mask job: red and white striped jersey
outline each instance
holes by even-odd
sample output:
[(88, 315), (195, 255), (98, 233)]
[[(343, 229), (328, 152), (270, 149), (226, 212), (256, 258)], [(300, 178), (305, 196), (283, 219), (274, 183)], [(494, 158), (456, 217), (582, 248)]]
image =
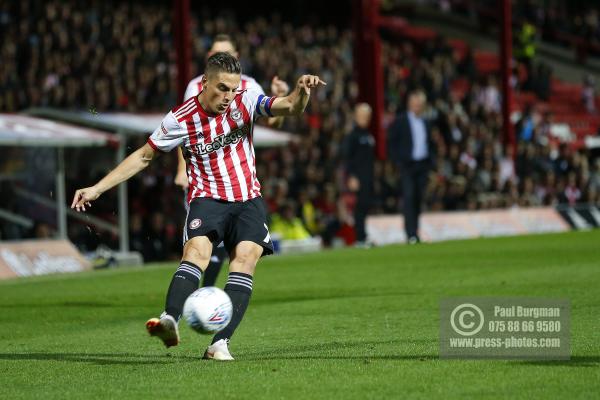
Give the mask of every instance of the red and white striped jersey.
[(171, 110), (164, 118), (161, 124), (148, 139), (148, 143), (156, 150), (167, 152), (181, 145), (186, 160), (189, 185), (187, 203), (198, 197), (206, 197), (233, 202), (245, 201), (261, 196), (260, 185), (256, 175), (255, 155), (253, 145), (253, 125), (256, 118), (261, 116), (272, 117), (270, 109), (275, 97), (269, 97), (252, 90), (245, 90), (237, 93), (226, 112), (222, 114), (212, 114), (202, 108), (197, 96), (192, 97), (179, 106)]
[[(238, 88), (239, 91), (247, 90), (251, 90), (263, 95), (265, 94), (262, 88), (255, 79), (246, 75), (242, 74), (241, 79), (240, 85)], [(193, 96), (197, 96), (202, 90), (202, 78), (205, 74), (202, 74), (193, 79), (188, 83), (184, 96), (184, 101), (188, 99)]]

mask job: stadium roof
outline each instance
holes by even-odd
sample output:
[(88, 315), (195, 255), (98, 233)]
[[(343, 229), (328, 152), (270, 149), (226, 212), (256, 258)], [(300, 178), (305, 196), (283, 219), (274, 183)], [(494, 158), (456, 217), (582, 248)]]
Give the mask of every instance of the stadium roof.
[(118, 144), (118, 137), (97, 130), (49, 120), (40, 118), (23, 115), (9, 114), (0, 114), (0, 145), (9, 146), (61, 147), (80, 147), (114, 145)]
[[(119, 136), (109, 134), (90, 128), (74, 126), (73, 125), (25, 115), (7, 114), (0, 114), (0, 146), (57, 147), (57, 165), (55, 173), (56, 185), (56, 203), (58, 232), (60, 238), (67, 239), (67, 204), (65, 184), (65, 164), (64, 147), (88, 147), (93, 146), (120, 145)], [(23, 220), (23, 218), (9, 211), (0, 209), (4, 215), (13, 220)], [(124, 223), (120, 223), (119, 232), (122, 237), (125, 233)], [(42, 199), (37, 201), (47, 205), (52, 203)], [(120, 197), (126, 197), (120, 193)], [(119, 149), (125, 147), (121, 145)]]
[[(83, 125), (103, 130), (133, 135), (144, 135), (149, 136), (160, 124), (164, 115), (159, 113), (154, 113), (150, 114), (142, 113), (137, 114), (117, 112), (113, 113), (98, 113), (90, 111), (67, 111), (49, 108), (34, 108), (27, 111), (27, 114), (69, 122), (74, 124)], [(254, 145), (258, 147), (283, 146), (294, 139), (294, 135), (288, 132), (273, 129), (259, 125), (255, 125), (254, 130)]]

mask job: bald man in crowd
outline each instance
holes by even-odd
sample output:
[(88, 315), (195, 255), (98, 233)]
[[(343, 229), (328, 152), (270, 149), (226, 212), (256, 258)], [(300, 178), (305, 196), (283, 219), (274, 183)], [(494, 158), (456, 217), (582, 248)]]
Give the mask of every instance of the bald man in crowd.
[(356, 194), (356, 202), (354, 210), (354, 218), (356, 237), (356, 247), (369, 247), (365, 227), (365, 220), (372, 203), (375, 154), (375, 140), (369, 129), (372, 113), (371, 107), (366, 103), (360, 103), (355, 106), (354, 113), (354, 129), (345, 137), (343, 145), (343, 155), (348, 189)]

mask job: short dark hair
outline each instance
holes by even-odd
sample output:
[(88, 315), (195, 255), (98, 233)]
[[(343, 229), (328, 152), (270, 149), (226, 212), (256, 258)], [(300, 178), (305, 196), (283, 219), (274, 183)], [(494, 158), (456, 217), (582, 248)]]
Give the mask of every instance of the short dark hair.
[(220, 33), (215, 36), (213, 40), (213, 45), (217, 42), (227, 42), (231, 43), (232, 47), (235, 49), (237, 48), (230, 35), (222, 33)]
[(425, 92), (422, 88), (414, 88), (416, 89), (412, 89), (409, 93), (409, 97), (416, 96), (422, 96), (426, 98), (427, 98), (427, 96)]
[(207, 64), (205, 69), (205, 73), (207, 76), (216, 73), (223, 72), (235, 74), (241, 74), (241, 66), (238, 60), (234, 57), (228, 53), (224, 52), (217, 52), (207, 59)]

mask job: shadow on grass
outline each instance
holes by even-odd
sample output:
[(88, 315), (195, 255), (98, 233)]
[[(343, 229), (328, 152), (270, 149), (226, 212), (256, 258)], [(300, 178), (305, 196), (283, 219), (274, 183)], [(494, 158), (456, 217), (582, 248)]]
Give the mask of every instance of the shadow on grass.
[[(77, 363), (89, 363), (97, 365), (162, 365), (178, 363), (202, 362), (203, 360), (199, 357), (179, 355), (175, 356), (169, 355), (148, 355), (129, 353), (0, 353), (0, 360), (19, 361), (53, 361)], [(320, 352), (320, 354), (293, 354), (289, 348), (286, 353), (279, 353), (275, 350), (266, 352), (242, 354), (237, 361), (298, 360), (360, 360), (366, 364), (377, 361), (435, 361), (440, 360), (437, 355), (427, 354), (381, 354), (377, 355), (371, 354), (339, 355), (328, 353), (323, 353), (326, 347), (335, 346), (335, 343), (313, 346), (309, 349)], [(515, 364), (533, 366), (599, 367), (600, 363), (600, 356), (573, 356), (571, 360), (557, 361), (526, 361), (520, 362), (516, 360)], [(294, 347), (295, 352), (307, 351), (310, 346)], [(476, 360), (496, 362), (506, 360)], [(390, 343), (388, 342), (369, 342), (373, 343)]]
[(258, 305), (278, 303), (293, 303), (320, 300), (349, 299), (372, 298), (379, 297), (402, 296), (416, 295), (420, 293), (414, 292), (386, 291), (359, 292), (355, 291), (338, 293), (327, 293), (323, 291), (307, 294), (288, 296), (284, 296), (278, 295), (262, 298), (253, 299), (253, 305)]
[(33, 304), (22, 303), (10, 304), (4, 304), (0, 305), (0, 309), (5, 308), (29, 308), (33, 309), (38, 308), (60, 308), (64, 307), (66, 308), (73, 307), (75, 308), (80, 307), (99, 308), (122, 307), (122, 305), (113, 303), (92, 301), (65, 301), (67, 302), (51, 303), (52, 302), (46, 303), (41, 302)]
[(341, 356), (331, 355), (287, 355), (245, 356), (238, 358), (242, 361), (282, 360), (357, 360), (361, 360), (365, 363), (369, 363), (372, 361), (396, 361), (401, 360), (406, 361), (410, 360), (415, 361), (430, 361), (440, 359), (437, 355), (380, 355), (372, 355), (365, 354), (361, 355), (350, 355), (346, 356), (340, 355)]
[(557, 366), (580, 367), (596, 367), (596, 368), (600, 366), (600, 356), (572, 356), (570, 360), (551, 360), (529, 361), (525, 361), (520, 364), (526, 365), (537, 366)]
[[(284, 351), (279, 348), (258, 352), (246, 353), (241, 355), (240, 359), (247, 360), (362, 360), (367, 363), (373, 360), (412, 360), (425, 361), (436, 360), (440, 357), (430, 354), (415, 354), (411, 355), (403, 354), (375, 354), (382, 351), (377, 351), (377, 347), (381, 345), (395, 345), (399, 349), (409, 344), (426, 345), (436, 341), (433, 339), (406, 339), (402, 340), (357, 341), (338, 341), (305, 345), (287, 346)], [(350, 350), (358, 354), (343, 355), (338, 353)], [(311, 353), (309, 354), (297, 354), (299, 353)]]
[(25, 361), (54, 361), (80, 363), (90, 363), (98, 365), (145, 365), (170, 364), (184, 362), (195, 362), (200, 360), (200, 357), (161, 355), (148, 355), (129, 353), (0, 353), (0, 360)]
[[(392, 361), (396, 360), (407, 361), (457, 361), (455, 360), (441, 360), (437, 354), (397, 354), (408, 345), (428, 345), (435, 343), (438, 339), (395, 339), (393, 340), (365, 341), (338, 341), (305, 345), (287, 346), (283, 352), (281, 348), (265, 349), (265, 351), (244, 353), (240, 355), (239, 359), (244, 361), (273, 360), (362, 360), (366, 363), (373, 361)], [(550, 360), (528, 361), (522, 360), (480, 359), (475, 361), (503, 362), (508, 361), (518, 365), (537, 366), (596, 367), (600, 366), (600, 356), (593, 355), (591, 356), (574, 356), (569, 360)], [(379, 348), (383, 345), (388, 345), (385, 355)], [(389, 351), (389, 345), (395, 346), (399, 351)], [(339, 354), (353, 352), (357, 354)]]
[[(282, 360), (361, 360), (367, 363), (374, 361), (438, 361), (442, 362), (447, 361), (477, 361), (500, 362), (508, 360), (490, 359), (466, 360), (446, 360), (440, 359), (438, 355), (424, 354), (415, 354), (411, 355), (401, 354), (385, 354), (375, 355), (369, 354), (345, 355), (320, 354), (306, 355), (282, 354), (270, 354), (251, 354), (240, 356), (240, 361)], [(535, 361), (517, 362), (517, 364), (531, 366), (540, 366), (587, 367), (599, 368), (600, 364), (600, 357), (594, 356), (580, 356), (576, 357), (572, 357), (571, 360), (541, 361)]]
[[(350, 299), (371, 298), (380, 297), (399, 296), (416, 295), (416, 292), (410, 292), (384, 291), (360, 293), (354, 292), (340, 293), (335, 294), (321, 293), (307, 294), (296, 296), (279, 296), (254, 299), (252, 305), (261, 305), (279, 303), (291, 303), (313, 301), (317, 300)], [(93, 308), (110, 308), (114, 307), (123, 308), (136, 308), (143, 307), (143, 304), (122, 303), (117, 303), (97, 301), (67, 301), (63, 302), (29, 303), (0, 304), (0, 309), (5, 308), (24, 308), (28, 309), (45, 308), (76, 308), (80, 307)]]

